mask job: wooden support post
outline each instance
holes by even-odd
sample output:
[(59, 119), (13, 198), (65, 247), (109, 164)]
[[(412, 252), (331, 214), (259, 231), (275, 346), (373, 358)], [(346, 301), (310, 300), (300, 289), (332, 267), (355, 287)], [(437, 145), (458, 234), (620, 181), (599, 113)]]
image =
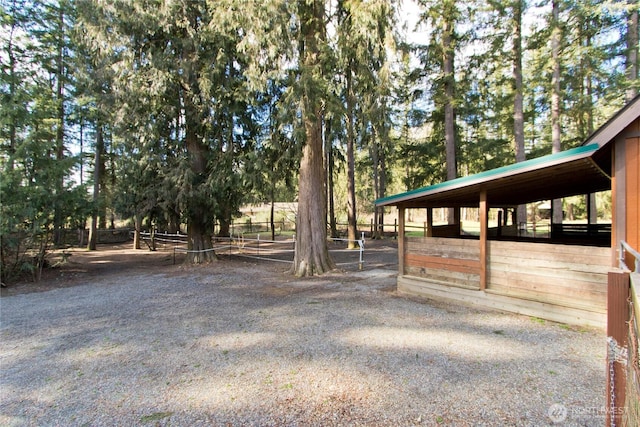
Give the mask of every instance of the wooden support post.
[(480, 246), (480, 252), (479, 256), (480, 266), (480, 290), (485, 290), (487, 286), (487, 247), (488, 225), (488, 212), (487, 193), (484, 189), (480, 194), (479, 214), (480, 222), (480, 238), (479, 242)]
[(398, 219), (399, 223), (398, 238), (398, 270), (399, 276), (403, 276), (404, 274), (405, 243), (405, 208), (398, 206)]
[(433, 237), (433, 208), (429, 207), (428, 209), (427, 207), (427, 232), (426, 237)]
[(629, 309), (628, 303), (630, 282), (629, 273), (619, 270), (608, 272), (607, 305), (607, 335), (608, 339), (607, 364), (606, 409), (606, 426), (621, 426), (621, 420), (624, 410), (626, 386), (626, 365), (615, 360), (616, 349), (627, 348)]

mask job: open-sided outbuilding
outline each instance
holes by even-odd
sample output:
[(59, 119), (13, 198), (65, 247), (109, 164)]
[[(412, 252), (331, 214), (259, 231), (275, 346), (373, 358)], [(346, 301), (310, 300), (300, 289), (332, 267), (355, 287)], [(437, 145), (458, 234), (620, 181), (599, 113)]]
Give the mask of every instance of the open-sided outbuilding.
[[(398, 291), (403, 294), (453, 301), (519, 313), (565, 323), (604, 326), (606, 322), (607, 273), (617, 262), (620, 241), (624, 240), (637, 249), (640, 242), (640, 199), (640, 96), (624, 107), (577, 148), (376, 200), (376, 206), (397, 206), (399, 222), (399, 258)], [(507, 216), (517, 205), (597, 192), (611, 190), (612, 224), (552, 225), (548, 238), (532, 238), (520, 224), (508, 224)], [(425, 237), (408, 237), (405, 232), (406, 210), (426, 208), (428, 225)], [(479, 208), (480, 236), (461, 235), (460, 208)], [(433, 226), (433, 208), (454, 208), (455, 225)], [(497, 226), (489, 228), (488, 209), (501, 209)]]

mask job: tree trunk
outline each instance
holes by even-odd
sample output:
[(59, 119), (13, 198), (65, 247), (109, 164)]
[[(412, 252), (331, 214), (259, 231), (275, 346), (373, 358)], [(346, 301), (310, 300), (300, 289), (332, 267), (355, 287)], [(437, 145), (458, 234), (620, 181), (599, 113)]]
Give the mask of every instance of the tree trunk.
[(626, 92), (627, 103), (637, 96), (638, 92), (637, 86), (638, 72), (639, 65), (638, 64), (638, 42), (639, 44), (638, 35), (638, 8), (636, 0), (629, 0), (629, 15), (627, 19), (627, 44), (626, 67), (626, 71), (629, 87)]
[(134, 250), (141, 249), (141, 225), (142, 219), (140, 214), (136, 213), (134, 217), (134, 231), (133, 248)]
[[(560, 53), (561, 31), (559, 17), (559, 4), (558, 0), (554, 0), (552, 8), (552, 16), (553, 27), (551, 37), (552, 61), (552, 83), (551, 106), (552, 142), (552, 153), (557, 153), (562, 151), (561, 140), (560, 105), (561, 96), (560, 89)], [(562, 204), (562, 199), (556, 199), (552, 201), (553, 206), (552, 211), (553, 212), (552, 223), (557, 224), (561, 224), (563, 219)]]
[(225, 218), (219, 218), (218, 220), (219, 226), (219, 230), (217, 236), (220, 237), (230, 237), (231, 233), (230, 230), (231, 222), (229, 219)]
[[(522, 162), (526, 160), (525, 146), (524, 125), (523, 88), (522, 57), (522, 20), (523, 4), (522, 0), (515, 0), (513, 4), (513, 16), (512, 20), (513, 26), (513, 67), (514, 89), (514, 128), (515, 154), (516, 162)], [(526, 205), (518, 205), (516, 212), (516, 226), (521, 222), (527, 222), (527, 214)]]
[(347, 120), (347, 217), (348, 221), (347, 228), (348, 248), (352, 249), (356, 247), (355, 241), (357, 230), (356, 195), (355, 192), (355, 156), (354, 151), (355, 139), (354, 122), (355, 110), (355, 105), (352, 83), (352, 78), (351, 65), (347, 70), (346, 80), (347, 102), (347, 110), (346, 114)]
[(212, 240), (206, 226), (203, 226), (202, 221), (194, 221), (188, 224), (188, 251), (185, 263), (188, 264), (199, 264), (208, 263), (217, 259), (215, 252), (213, 251)]
[[(374, 136), (369, 147), (369, 152), (372, 163), (372, 175), (373, 181), (374, 199), (380, 199), (379, 188), (380, 188), (379, 175), (380, 166), (379, 161), (379, 152), (378, 145), (375, 135)], [(377, 206), (374, 210), (374, 225), (372, 238), (377, 239), (381, 237), (379, 233), (378, 221), (378, 217), (377, 213), (379, 208)]]
[[(8, 164), (7, 167), (8, 171), (14, 171), (14, 157), (17, 146), (17, 122), (18, 112), (15, 110), (17, 106), (17, 92), (16, 85), (18, 78), (16, 74), (16, 65), (17, 63), (14, 52), (14, 35), (17, 29), (17, 19), (15, 15), (17, 6), (14, 0), (11, 12), (14, 18), (10, 20), (11, 26), (7, 42), (7, 51), (9, 66), (8, 76), (10, 80), (9, 89), (9, 98), (10, 102), (7, 103), (7, 107), (11, 106), (10, 112), (9, 129), (9, 147), (7, 159)], [(1, 265), (5, 266), (4, 261)], [(5, 108), (3, 104), (3, 109)]]
[[(325, 144), (326, 146), (326, 162), (328, 170), (327, 177), (327, 188), (328, 210), (330, 233), (331, 237), (336, 238), (338, 237), (335, 209), (334, 190), (334, 174), (335, 164), (332, 146), (330, 136)], [(325, 135), (331, 135), (331, 119), (326, 120)]]
[(270, 193), (270, 218), (271, 240), (275, 242), (275, 222), (274, 218), (275, 212), (275, 203), (274, 188), (275, 184), (273, 182), (272, 185)]
[[(202, 200), (201, 192), (207, 180), (210, 149), (203, 140), (203, 123), (207, 113), (200, 108), (202, 95), (198, 78), (198, 57), (196, 40), (187, 34), (184, 35), (186, 41), (183, 48), (183, 58), (184, 90), (183, 94), (186, 149), (188, 154), (191, 177), (191, 193), (186, 211), (187, 223), (188, 251), (185, 264), (199, 264), (206, 263), (216, 260), (217, 256), (212, 249), (213, 215), (207, 203)], [(198, 31), (201, 19), (200, 12), (194, 8), (189, 11), (188, 18), (190, 27), (194, 31)]]
[(300, 165), (298, 214), (296, 221), (296, 245), (292, 272), (297, 276), (310, 276), (323, 273), (331, 270), (335, 267), (328, 253), (324, 207), (325, 205), (322, 178), (323, 171), (322, 164), (322, 148), (320, 130), (320, 125), (317, 120), (305, 123), (307, 141), (303, 150), (303, 155)]
[(167, 217), (167, 224), (169, 233), (174, 234), (179, 233), (180, 229), (180, 216), (176, 206), (170, 205), (167, 209), (166, 213)]
[[(56, 122), (57, 120), (56, 133), (56, 160), (60, 162), (64, 159), (64, 62), (64, 12), (62, 4), (59, 4), (58, 27), (58, 35), (59, 37), (57, 49), (57, 87), (56, 91), (57, 113)], [(54, 223), (54, 243), (57, 247), (62, 244), (62, 231), (64, 219), (63, 214), (64, 206), (63, 206), (64, 180), (64, 175), (58, 177), (57, 187), (56, 191), (58, 195), (55, 202)]]
[[(212, 249), (212, 231), (208, 226), (206, 219), (211, 213), (206, 211), (207, 209), (199, 204), (196, 197), (196, 201), (191, 201), (191, 205), (188, 210), (187, 219), (188, 253), (184, 263), (191, 264), (196, 264), (207, 263), (217, 259), (215, 252)], [(195, 189), (200, 185), (202, 185), (205, 178), (207, 158), (207, 149), (198, 139), (197, 135), (187, 127), (186, 137), (187, 141), (187, 150), (190, 156), (191, 166), (191, 170), (194, 176), (192, 185)], [(191, 121), (187, 118), (187, 122)]]
[(106, 176), (107, 178), (106, 167), (106, 158), (105, 145), (104, 141), (105, 137), (105, 132), (103, 128), (101, 131), (101, 138), (102, 142), (100, 146), (101, 148), (99, 170), (99, 175), (100, 183), (99, 181), (100, 191), (100, 202), (98, 205), (98, 229), (107, 229), (107, 221), (106, 194), (107, 184)]
[[(455, 52), (453, 44), (454, 26), (453, 17), (445, 16), (443, 39), (443, 66), (444, 82), (445, 102), (444, 109), (445, 131), (445, 142), (446, 162), (447, 180), (452, 180), (457, 178), (456, 147), (455, 126), (456, 119), (454, 106), (455, 86), (455, 73), (454, 62)], [(448, 209), (448, 224), (455, 224), (455, 213), (454, 209)]]
[[(379, 185), (378, 198), (384, 198), (386, 194), (387, 175), (385, 150), (381, 149), (379, 153), (379, 162), (380, 166), (379, 179)], [(377, 221), (380, 231), (380, 237), (383, 238), (384, 236), (384, 207), (377, 207)]]
[(298, 213), (296, 220), (296, 244), (293, 264), (291, 272), (297, 276), (310, 276), (323, 273), (336, 268), (329, 254), (327, 244), (326, 207), (324, 185), (324, 177), (322, 129), (322, 103), (316, 87), (309, 87), (315, 83), (314, 76), (321, 65), (319, 57), (321, 53), (317, 42), (324, 39), (324, 2), (316, 1), (310, 4), (302, 0), (298, 4), (302, 24), (301, 33), (303, 43), (301, 60), (302, 80), (308, 82), (303, 86), (302, 101), (302, 118), (306, 138), (300, 165), (299, 178)]
[(98, 212), (100, 201), (100, 190), (101, 172), (102, 154), (104, 142), (103, 139), (103, 130), (101, 124), (97, 124), (96, 144), (94, 158), (94, 177), (93, 200), (93, 208), (89, 233), (87, 250), (93, 251), (97, 249), (97, 236)]

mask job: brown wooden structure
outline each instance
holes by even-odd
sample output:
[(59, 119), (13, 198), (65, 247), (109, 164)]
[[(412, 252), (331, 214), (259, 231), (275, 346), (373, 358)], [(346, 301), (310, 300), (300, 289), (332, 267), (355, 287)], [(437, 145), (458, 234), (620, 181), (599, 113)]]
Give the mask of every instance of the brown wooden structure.
[[(376, 206), (397, 206), (399, 213), (399, 254), (398, 291), (403, 294), (446, 300), (519, 313), (565, 323), (605, 327), (607, 310), (607, 274), (617, 264), (620, 241), (625, 240), (636, 248), (640, 246), (640, 97), (637, 97), (617, 113), (578, 148), (376, 200)], [(612, 221), (610, 225), (590, 224), (582, 226), (553, 225), (548, 239), (528, 238), (516, 223), (508, 225), (506, 219), (517, 205), (583, 194), (612, 190)], [(408, 237), (405, 232), (406, 209), (427, 209), (427, 232), (425, 237)], [(480, 236), (462, 236), (459, 211), (465, 207), (479, 208)], [(432, 222), (434, 208), (454, 208), (457, 213), (453, 224), (437, 227)], [(497, 227), (489, 228), (488, 218), (489, 208), (503, 211)]]

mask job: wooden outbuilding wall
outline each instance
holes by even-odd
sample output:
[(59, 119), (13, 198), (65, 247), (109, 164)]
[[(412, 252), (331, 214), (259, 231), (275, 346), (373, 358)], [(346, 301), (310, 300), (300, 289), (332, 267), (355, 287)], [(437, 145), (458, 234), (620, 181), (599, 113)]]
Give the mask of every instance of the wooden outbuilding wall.
[(425, 279), (435, 283), (441, 283), (471, 289), (480, 289), (480, 249), (477, 240), (470, 240), (434, 237), (414, 237), (405, 239), (405, 251), (404, 274)]
[[(625, 240), (633, 247), (637, 248), (640, 247), (640, 151), (640, 137), (630, 137), (625, 139), (625, 161), (626, 165), (625, 169), (626, 177), (625, 183), (626, 191), (626, 236)], [(640, 120), (636, 120), (627, 130), (630, 134), (640, 134)]]
[(487, 291), (502, 295), (540, 302), (561, 307), (569, 307), (604, 314), (606, 313), (607, 274), (610, 269), (609, 260), (610, 249), (598, 247), (520, 242), (489, 241), (488, 246), (488, 278)]
[(398, 291), (402, 294), (455, 301), (482, 307), (492, 308), (534, 316), (565, 323), (580, 324), (602, 327), (606, 325), (606, 305), (607, 273), (610, 269), (608, 248), (523, 242), (489, 241), (487, 245), (487, 280), (486, 289), (482, 290), (480, 284), (481, 262), (479, 241), (472, 239), (421, 237), (406, 237), (404, 241), (403, 268), (398, 279)]

